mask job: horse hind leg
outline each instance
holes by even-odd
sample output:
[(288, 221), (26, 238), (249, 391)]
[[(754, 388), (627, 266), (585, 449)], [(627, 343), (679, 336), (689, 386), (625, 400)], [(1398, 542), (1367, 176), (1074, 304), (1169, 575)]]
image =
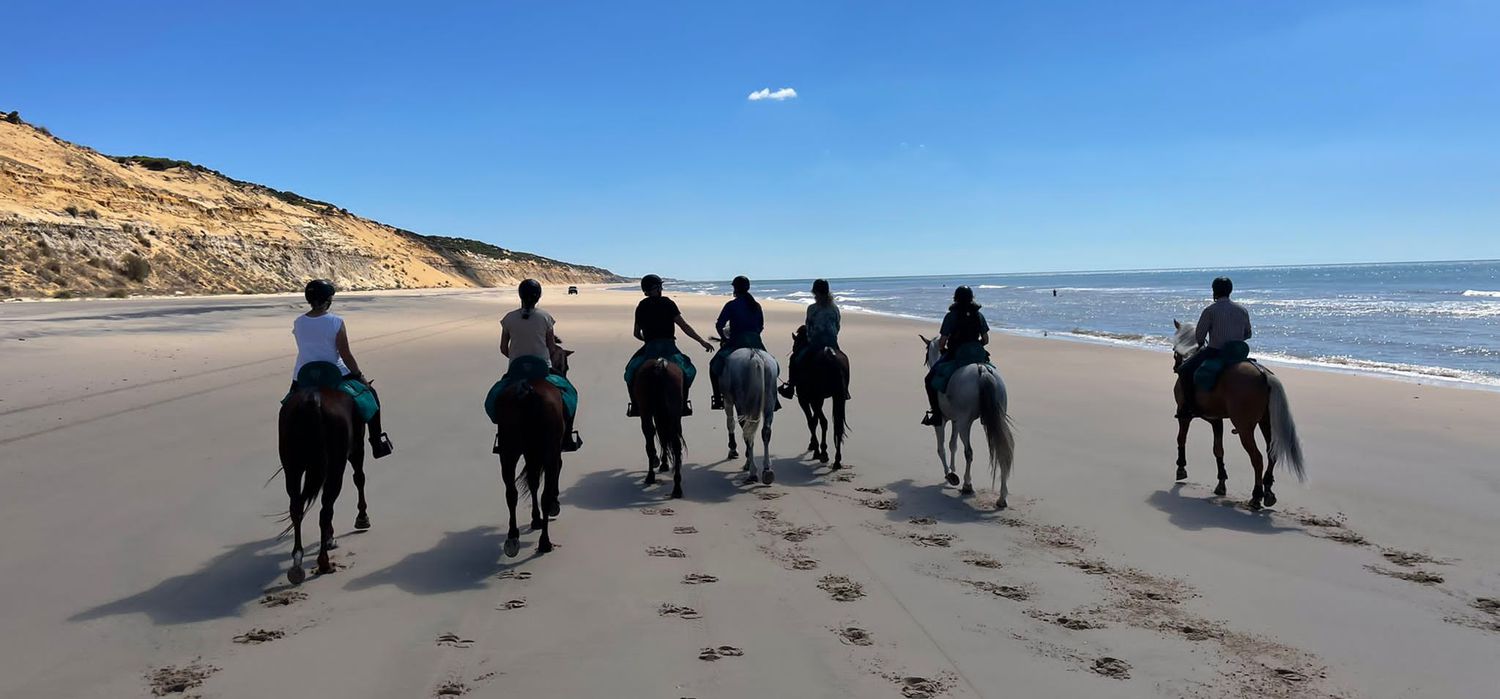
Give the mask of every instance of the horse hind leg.
[(519, 498), (518, 488), (515, 482), (516, 470), (518, 455), (501, 454), (501, 468), (505, 489), (505, 498), (509, 513), (507, 536), (504, 545), (504, 554), (508, 557), (515, 557), (519, 552), (519, 530), (517, 524), (516, 512)]
[(1264, 505), (1269, 506), (1275, 506), (1277, 499), (1272, 489), (1274, 481), (1274, 472), (1277, 464), (1276, 451), (1272, 443), (1272, 434), (1269, 414), (1266, 415), (1259, 424), (1267, 446), (1267, 462), (1262, 479), (1264, 491)]
[(726, 398), (724, 402), (724, 408), (726, 420), (726, 432), (728, 436), (728, 450), (727, 459), (734, 459), (738, 457), (738, 450), (735, 435), (736, 422), (734, 413), (734, 409), (732, 401)]
[(1263, 479), (1264, 472), (1262, 455), (1255, 439), (1254, 423), (1243, 424), (1239, 421), (1235, 421), (1234, 426), (1239, 436), (1243, 447), (1249, 456), (1254, 473), (1254, 485), (1251, 499), (1247, 504), (1248, 508), (1253, 511), (1262, 510), (1264, 494)]
[(971, 495), (975, 492), (972, 484), (971, 475), (973, 459), (973, 451), (970, 432), (972, 427), (972, 421), (960, 428), (954, 431), (962, 440), (964, 448), (964, 454), (966, 461), (965, 473), (963, 479), (963, 483), (960, 493), (964, 495)]
[(305, 580), (306, 572), (303, 567), (304, 551), (301, 528), (305, 508), (301, 496), (302, 470), (283, 466), (289, 500), (289, 517), (294, 538), (294, 543), (290, 566), (287, 571), (288, 581), (294, 585), (299, 585)]
[(774, 413), (769, 413), (765, 416), (761, 426), (762, 456), (763, 466), (761, 472), (761, 484), (769, 485), (774, 482), (775, 476), (770, 460), (769, 451), (769, 445), (772, 434), (772, 417)]
[(319, 575), (330, 574), (334, 572), (328, 552), (334, 547), (334, 528), (333, 524), (334, 506), (341, 491), (343, 479), (343, 465), (341, 461), (325, 480), (322, 495), (322, 505), (319, 518), (320, 530), (320, 546), (317, 570)]
[(365, 487), (366, 483), (366, 475), (364, 469), (364, 451), (362, 439), (356, 436), (355, 447), (349, 461), (352, 469), (353, 481), (357, 491), (358, 501), (357, 505), (358, 510), (354, 525), (355, 530), (369, 530), (371, 526), (366, 499)]
[(644, 484), (649, 486), (656, 482), (656, 472), (660, 461), (656, 447), (656, 436), (657, 430), (653, 424), (653, 418), (646, 409), (642, 407), (642, 414), (640, 418), (642, 432), (644, 437), (648, 462)]
[(554, 547), (549, 530), (551, 517), (559, 513), (558, 501), (559, 495), (559, 480), (561, 465), (561, 453), (547, 463), (542, 479), (541, 499), (546, 516), (541, 519), (541, 534), (538, 544), (537, 550), (540, 555), (552, 552)]
[(1186, 448), (1187, 438), (1191, 422), (1191, 418), (1178, 418), (1179, 428), (1177, 436), (1177, 441), (1176, 480), (1185, 480), (1188, 476), (1186, 468), (1187, 464), (1186, 453)]
[(936, 450), (940, 461), (940, 465), (943, 471), (945, 481), (951, 486), (958, 486), (960, 481), (950, 464), (948, 453), (944, 446), (945, 436), (945, 421), (939, 421), (933, 426), (936, 442)]
[(798, 396), (799, 404), (804, 413), (809, 431), (809, 439), (807, 450), (816, 459), (818, 451), (817, 430), (817, 417), (812, 405), (805, 397), (803, 393), (799, 391)]
[(1227, 473), (1224, 460), (1225, 452), (1223, 444), (1224, 427), (1222, 418), (1211, 422), (1213, 433), (1213, 453), (1217, 467), (1217, 486), (1213, 492), (1217, 496), (1224, 497), (1227, 493)]

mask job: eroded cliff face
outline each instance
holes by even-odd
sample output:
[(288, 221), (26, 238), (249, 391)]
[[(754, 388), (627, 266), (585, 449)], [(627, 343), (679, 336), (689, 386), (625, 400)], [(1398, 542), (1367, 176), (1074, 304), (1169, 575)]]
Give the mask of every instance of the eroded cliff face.
[(334, 205), (235, 180), (192, 164), (148, 158), (112, 158), (56, 138), (23, 123), (0, 120), (0, 295), (13, 296), (125, 295), (135, 293), (237, 293), (299, 290), (308, 278), (327, 277), (346, 289), (502, 286), (530, 277), (549, 283), (613, 282), (621, 279), (602, 268), (574, 265), (467, 240), (421, 236), (353, 215)]

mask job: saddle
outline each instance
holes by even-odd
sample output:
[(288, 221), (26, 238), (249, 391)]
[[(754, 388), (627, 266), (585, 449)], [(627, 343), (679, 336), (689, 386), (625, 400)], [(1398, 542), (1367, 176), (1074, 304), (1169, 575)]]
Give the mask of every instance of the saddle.
[(1193, 382), (1199, 389), (1206, 392), (1212, 391), (1223, 372), (1231, 367), (1243, 362), (1250, 361), (1248, 344), (1242, 341), (1233, 341), (1226, 343), (1219, 356), (1205, 360), (1194, 373)]
[(632, 384), (634, 376), (641, 366), (653, 359), (664, 358), (669, 359), (678, 365), (682, 372), (686, 383), (691, 383), (696, 373), (696, 369), (689, 358), (681, 352), (674, 341), (669, 339), (648, 341), (639, 353), (628, 361), (624, 374), (624, 378), (627, 386)]
[[(379, 405), (374, 391), (367, 385), (355, 379), (346, 378), (335, 364), (328, 362), (310, 362), (299, 369), (295, 384), (296, 390), (331, 388), (338, 390), (352, 397), (361, 421), (368, 422), (379, 410)], [(290, 390), (282, 400), (282, 404), (293, 394)]]
[(952, 351), (950, 356), (939, 361), (932, 369), (931, 386), (939, 394), (945, 393), (948, 383), (956, 372), (963, 367), (973, 364), (990, 364), (990, 355), (988, 351), (983, 345), (973, 341), (959, 346)]
[(540, 379), (544, 379), (559, 390), (569, 417), (576, 416), (578, 401), (578, 393), (576, 388), (566, 377), (552, 372), (547, 363), (539, 357), (523, 356), (512, 361), (505, 375), (490, 388), (484, 403), (486, 413), (492, 423), (498, 424), (497, 404), (500, 396), (509, 389), (519, 383)]

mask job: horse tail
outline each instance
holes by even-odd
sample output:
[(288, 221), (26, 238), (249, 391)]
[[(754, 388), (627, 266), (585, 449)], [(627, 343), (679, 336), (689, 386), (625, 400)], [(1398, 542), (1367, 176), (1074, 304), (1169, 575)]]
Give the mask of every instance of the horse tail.
[(832, 391), (833, 403), (832, 410), (836, 443), (842, 443), (850, 430), (847, 422), (846, 413), (845, 387), (848, 383), (843, 362), (839, 359), (839, 353), (830, 349), (825, 355), (831, 359), (831, 365), (834, 369), (833, 374), (837, 380), (835, 384), (828, 389)]
[(660, 450), (663, 456), (673, 455), (679, 460), (685, 448), (682, 426), (682, 414), (683, 408), (681, 384), (682, 378), (674, 385), (671, 372), (666, 360), (659, 359), (650, 362), (646, 368), (653, 374), (649, 383), (654, 389), (652, 399), (655, 404), (650, 406), (650, 415), (656, 429)]
[[(517, 407), (516, 412), (520, 417), (519, 434), (524, 435), (523, 440), (545, 439), (552, 431), (544, 418), (544, 403), (530, 381), (519, 381), (517, 385)], [(541, 479), (543, 467), (542, 459), (536, 457), (535, 450), (528, 446), (523, 448), (522, 457), (523, 464), (516, 474), (515, 483), (521, 496), (534, 498)]]
[(992, 488), (997, 472), (1002, 473), (1008, 479), (1014, 456), (1014, 438), (1006, 408), (1005, 390), (1000, 378), (991, 368), (980, 373), (979, 378), (979, 417), (985, 433), (989, 454), (989, 461), (992, 477)]
[(1273, 459), (1278, 463), (1286, 464), (1301, 482), (1306, 480), (1302, 450), (1286, 392), (1279, 378), (1273, 375), (1267, 375), (1269, 394), (1268, 402), (1271, 439), (1268, 445), (1268, 451)]
[[(292, 439), (297, 446), (293, 451), (294, 457), (304, 460), (303, 479), (299, 493), (303, 517), (309, 512), (322, 489), (330, 461), (334, 457), (328, 444), (322, 401), (321, 388), (307, 391), (308, 399), (299, 403), (296, 410), (291, 416)], [(292, 532), (294, 525), (289, 512), (282, 519), (288, 523), (278, 537), (284, 537)]]

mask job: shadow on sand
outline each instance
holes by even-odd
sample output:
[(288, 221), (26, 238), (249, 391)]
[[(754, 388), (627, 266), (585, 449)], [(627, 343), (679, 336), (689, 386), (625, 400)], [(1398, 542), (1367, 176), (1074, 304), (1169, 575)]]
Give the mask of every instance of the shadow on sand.
[[(590, 510), (627, 509), (660, 505), (671, 502), (672, 472), (657, 473), (657, 483), (651, 486), (644, 485), (645, 467), (643, 462), (639, 468), (596, 471), (586, 474), (562, 494), (563, 506), (575, 506)], [(742, 492), (736, 482), (743, 474), (738, 468), (740, 461), (736, 460), (732, 467), (725, 461), (709, 464), (683, 463), (682, 484), (685, 500), (703, 503), (719, 503), (726, 502)]]
[(957, 488), (938, 482), (919, 484), (913, 479), (903, 479), (888, 484), (883, 487), (898, 499), (899, 509), (887, 512), (888, 519), (905, 523), (912, 516), (930, 516), (944, 523), (993, 522), (1003, 514), (994, 508), (995, 494), (985, 492), (976, 497), (960, 495)]
[(1168, 490), (1160, 490), (1153, 493), (1147, 498), (1147, 503), (1168, 515), (1170, 523), (1182, 529), (1192, 531), (1208, 529), (1224, 529), (1259, 534), (1276, 534), (1286, 532), (1301, 532), (1301, 528), (1280, 526), (1274, 522), (1271, 511), (1250, 512), (1241, 508), (1241, 501), (1215, 497), (1196, 497), (1183, 494), (1186, 483), (1176, 483)]
[[(427, 550), (413, 553), (389, 566), (349, 581), (344, 588), (348, 590), (361, 590), (383, 585), (393, 585), (410, 594), (431, 595), (485, 588), (488, 580), (507, 567), (501, 563), (504, 531), (490, 526), (480, 526), (458, 532), (447, 532), (439, 542)], [(523, 522), (521, 544), (523, 549), (531, 549), (533, 537), (528, 536)]]
[(145, 614), (157, 625), (183, 624), (242, 615), (244, 605), (261, 598), (267, 586), (281, 577), (290, 561), (290, 546), (275, 537), (234, 546), (203, 564), (198, 570), (166, 579), (147, 590), (79, 613), (69, 618), (70, 621), (86, 621), (112, 616), (138, 613)]

